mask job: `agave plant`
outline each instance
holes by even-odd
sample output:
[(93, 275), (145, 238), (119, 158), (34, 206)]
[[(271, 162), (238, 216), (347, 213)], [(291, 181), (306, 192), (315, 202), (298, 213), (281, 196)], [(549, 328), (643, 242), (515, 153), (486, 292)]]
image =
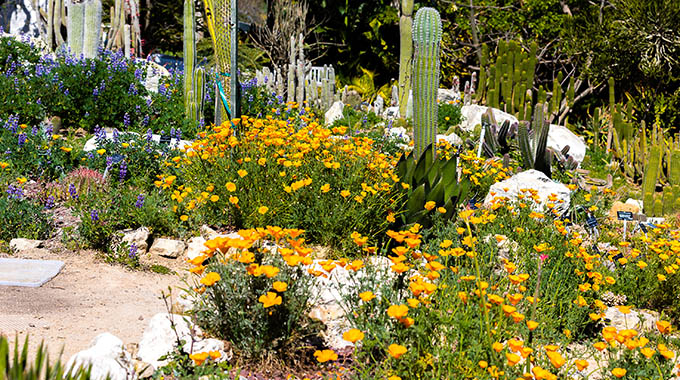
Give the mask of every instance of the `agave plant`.
[(10, 347), (8, 341), (4, 336), (0, 336), (0, 380), (86, 380), (90, 379), (90, 369), (77, 368), (71, 371), (63, 366), (60, 359), (53, 365), (50, 364), (46, 349), (42, 343), (39, 346), (33, 361), (29, 363), (28, 358), (28, 336), (26, 337), (21, 352), (19, 352), (19, 346), (18, 337), (15, 342), (13, 354), (10, 353)]
[(431, 226), (431, 216), (433, 211), (427, 209), (423, 206), (429, 201), (435, 202), (436, 206), (445, 208), (444, 218), (448, 219), (454, 216), (458, 204), (468, 193), (471, 184), (467, 180), (459, 182), (457, 167), (458, 157), (447, 159), (435, 157), (435, 145), (431, 144), (425, 150), (418, 161), (413, 153), (407, 157), (403, 154), (396, 166), (396, 172), (402, 183), (408, 184), (406, 203), (398, 224), (406, 226), (418, 223), (425, 227)]

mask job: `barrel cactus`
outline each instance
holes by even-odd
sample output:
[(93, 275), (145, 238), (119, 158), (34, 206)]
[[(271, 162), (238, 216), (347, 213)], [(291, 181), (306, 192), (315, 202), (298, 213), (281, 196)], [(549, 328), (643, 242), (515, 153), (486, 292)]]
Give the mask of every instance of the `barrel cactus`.
[(415, 157), (420, 157), (427, 147), (435, 143), (438, 111), (437, 96), (439, 85), (440, 62), (439, 58), (440, 44), (442, 36), (442, 26), (439, 13), (433, 8), (425, 7), (418, 10), (415, 16), (412, 35), (414, 48), (413, 67), (413, 89), (414, 111), (413, 117), (414, 131), (414, 151)]

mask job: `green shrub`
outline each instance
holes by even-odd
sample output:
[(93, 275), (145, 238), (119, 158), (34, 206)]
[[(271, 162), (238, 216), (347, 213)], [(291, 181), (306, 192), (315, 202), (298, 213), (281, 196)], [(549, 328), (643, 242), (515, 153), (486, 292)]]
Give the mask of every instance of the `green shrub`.
[(0, 223), (2, 227), (0, 230), (0, 240), (8, 241), (14, 238), (41, 239), (45, 239), (49, 237), (52, 223), (45, 211), (45, 207), (37, 204), (27, 199), (23, 195), (23, 190), (20, 186), (10, 185), (6, 190), (8, 196), (0, 197)]
[[(176, 164), (176, 177), (171, 171), (156, 184), (172, 193), (179, 217), (195, 226), (206, 224), (221, 226), (252, 227), (263, 225), (277, 225), (305, 230), (310, 241), (341, 248), (351, 242), (346, 231), (357, 231), (365, 235), (375, 236), (386, 230), (389, 223), (386, 218), (390, 212), (396, 213), (401, 206), (398, 199), (392, 194), (393, 175), (389, 158), (374, 151), (370, 139), (333, 136), (331, 131), (320, 127), (315, 122), (297, 130), (295, 122), (270, 119), (250, 119), (243, 117), (239, 126), (246, 131), (240, 138), (231, 135), (232, 130), (225, 125), (216, 128), (194, 144), (191, 150), (172, 159)], [(336, 128), (339, 134), (347, 128)]]
[(25, 176), (29, 178), (55, 179), (65, 172), (69, 171), (78, 164), (75, 153), (70, 147), (70, 143), (58, 135), (53, 135), (52, 129), (48, 127), (30, 127), (25, 124), (20, 124), (17, 117), (10, 116), (4, 124), (4, 128), (0, 129), (0, 151), (5, 153), (0, 161), (8, 165), (4, 170), (8, 177)]
[[(238, 233), (245, 239), (216, 238), (205, 243), (210, 249), (206, 254), (192, 261), (195, 267), (190, 271), (203, 276), (196, 283), (194, 290), (197, 298), (193, 312), (202, 329), (220, 338), (228, 340), (233, 344), (239, 356), (251, 359), (262, 359), (268, 356), (280, 359), (289, 359), (310, 347), (310, 340), (318, 331), (318, 326), (308, 318), (309, 302), (312, 295), (312, 276), (308, 275), (303, 263), (310, 264), (309, 250), (303, 246), (299, 230), (286, 230), (276, 227), (268, 227), (267, 229), (243, 230)], [(265, 247), (260, 239), (269, 238), (277, 245)]]
[(462, 106), (459, 102), (450, 104), (448, 103), (439, 104), (438, 109), (438, 133), (443, 134), (450, 130), (451, 128), (459, 125), (463, 121), (463, 117), (461, 111), (461, 106)]

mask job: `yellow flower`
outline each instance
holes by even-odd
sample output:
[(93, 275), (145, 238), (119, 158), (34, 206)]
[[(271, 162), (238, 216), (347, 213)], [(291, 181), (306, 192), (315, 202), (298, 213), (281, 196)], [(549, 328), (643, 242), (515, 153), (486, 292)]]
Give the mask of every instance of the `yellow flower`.
[(620, 378), (626, 375), (627, 371), (626, 369), (620, 368), (618, 367), (611, 370), (612, 375), (613, 375), (618, 378)]
[(395, 216), (394, 218), (394, 213), (390, 212), (387, 216), (386, 219), (388, 222), (393, 223), (396, 221)]
[(397, 344), (391, 344), (388, 348), (388, 352), (393, 358), (398, 359), (404, 354), (407, 352), (407, 348), (401, 345)]
[(513, 366), (517, 364), (520, 360), (521, 359), (519, 355), (512, 353), (506, 353), (506, 358), (509, 366)]
[(431, 211), (436, 205), (437, 204), (433, 201), (429, 201), (425, 203), (424, 208), (429, 211)]
[(439, 207), (438, 209), (437, 207), (437, 211), (442, 214), (444, 214), (448, 211), (443, 207)]
[(398, 319), (405, 317), (408, 312), (408, 306), (403, 304), (399, 304), (401, 305), (391, 305), (387, 310), (387, 314), (391, 317)]
[(356, 343), (358, 341), (363, 339), (364, 337), (364, 333), (357, 329), (351, 329), (343, 333), (343, 339), (352, 343)]
[(315, 351), (313, 355), (314, 355), (319, 363), (322, 363), (330, 361), (334, 361), (338, 359), (338, 355), (332, 350), (326, 349), (326, 350), (319, 351), (319, 350)]
[(65, 147), (63, 146), (59, 148), (61, 149), (61, 150), (67, 153), (71, 152), (72, 150), (73, 149), (69, 147)]
[(9, 163), (5, 162), (0, 162), (0, 169), (4, 169), (8, 167), (9, 165)]
[(375, 298), (376, 297), (371, 291), (367, 291), (359, 294), (359, 296), (364, 302), (368, 302)]
[(502, 350), (503, 350), (503, 344), (500, 343), (500, 342), (496, 342), (492, 344), (492, 347), (494, 351), (499, 352)]
[(194, 360), (195, 365), (199, 365), (199, 366), (211, 355), (207, 352), (201, 352), (190, 355), (190, 359)]
[(268, 208), (267, 206), (262, 206), (258, 208), (258, 213), (262, 214), (263, 215), (267, 213), (269, 209)]
[(210, 197), (210, 201), (213, 202), (213, 203), (218, 201), (219, 200), (219, 196), (217, 195), (213, 195)]
[(120, 145), (124, 148), (130, 147), (129, 146), (130, 144), (128, 143), (123, 143)]
[(657, 274), (657, 280), (661, 282), (666, 280), (666, 276), (662, 274)]
[(245, 170), (242, 169), (237, 171), (238, 175), (242, 178), (246, 176), (249, 173)]
[(580, 359), (574, 362), (578, 370), (581, 371), (588, 367), (589, 365), (589, 364), (586, 360)]
[(347, 198), (351, 193), (347, 190), (342, 190), (340, 193), (340, 194), (343, 198)]
[(659, 331), (664, 334), (670, 332), (671, 325), (670, 322), (661, 320), (660, 320), (656, 322), (656, 325)]
[(208, 272), (200, 281), (200, 283), (207, 286), (211, 286), (213, 285), (217, 282), (221, 280), (221, 278), (219, 274), (215, 272)]
[(279, 281), (275, 281), (272, 286), (277, 292), (283, 292), (287, 290), (287, 283)]
[(617, 309), (623, 314), (629, 314), (631, 311), (631, 306), (616, 306)]
[(104, 149), (99, 149), (95, 152), (98, 153), (100, 155), (102, 155), (106, 153), (106, 150)]
[(538, 326), (539, 324), (537, 322), (530, 320), (528, 321), (527, 322), (527, 326), (531, 332), (532, 331), (535, 330)]
[(557, 352), (553, 351), (550, 351), (546, 353), (552, 365), (557, 369), (564, 365), (565, 361), (565, 360), (562, 356), (562, 355)]
[(232, 204), (237, 205), (239, 200), (238, 197), (234, 196), (230, 196), (229, 201)]
[(391, 376), (386, 380), (402, 380), (401, 377), (395, 375), (393, 375)]
[(265, 295), (261, 295), (258, 300), (258, 301), (263, 304), (264, 308), (267, 308), (272, 306), (279, 305), (282, 303), (282, 299), (280, 296), (273, 292), (267, 292), (267, 294)]
[(180, 218), (181, 221), (185, 222), (189, 219), (188, 215), (181, 215)]
[(322, 186), (321, 186), (320, 190), (324, 193), (326, 193), (330, 191), (330, 184), (327, 183)]
[(232, 182), (228, 182), (226, 185), (226, 189), (230, 192), (234, 192), (236, 189), (236, 185)]
[(20, 177), (16, 178), (16, 179), (19, 184), (23, 184), (27, 182), (27, 179), (24, 177)]

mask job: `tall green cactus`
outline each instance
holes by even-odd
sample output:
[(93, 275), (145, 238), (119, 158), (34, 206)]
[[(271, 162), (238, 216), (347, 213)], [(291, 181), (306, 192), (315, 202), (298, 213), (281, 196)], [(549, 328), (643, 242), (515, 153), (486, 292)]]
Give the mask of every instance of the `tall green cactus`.
[(102, 6), (101, 0), (91, 0), (80, 3), (70, 1), (68, 4), (67, 42), (72, 54), (76, 56), (82, 55), (86, 58), (95, 58), (98, 53), (101, 32)]
[(643, 203), (644, 211), (647, 215), (652, 216), (656, 215), (657, 207), (655, 207), (655, 201), (654, 197), (655, 193), (656, 185), (661, 169), (661, 160), (663, 152), (660, 146), (653, 146), (650, 151), (647, 164), (645, 168), (642, 187), (643, 195)]
[(72, 0), (67, 5), (68, 18), (67, 19), (67, 42), (72, 54), (79, 56), (82, 52), (83, 48), (84, 26), (84, 17), (85, 5), (82, 3), (74, 3)]
[(193, 118), (192, 107), (194, 111), (196, 108), (192, 98), (197, 94), (193, 92), (194, 85), (193, 81), (194, 77), (194, 72), (196, 65), (196, 34), (195, 9), (194, 0), (184, 0), (183, 25), (183, 46), (184, 82), (183, 86), (184, 94), (184, 99), (185, 113), (187, 118)]
[(413, 11), (413, 0), (401, 0), (401, 14), (399, 23), (400, 35), (400, 52), (398, 92), (399, 106), (399, 112), (401, 116), (406, 116), (408, 98), (412, 83), (412, 64), (413, 48), (412, 33), (413, 23), (412, 19)]
[(413, 69), (414, 131), (414, 153), (417, 158), (425, 151), (426, 147), (435, 143), (437, 127), (437, 115), (438, 111), (437, 96), (439, 85), (439, 70), (440, 64), (439, 55), (442, 32), (442, 26), (439, 13), (434, 8), (424, 7), (416, 13), (413, 25), (413, 40), (414, 46)]

